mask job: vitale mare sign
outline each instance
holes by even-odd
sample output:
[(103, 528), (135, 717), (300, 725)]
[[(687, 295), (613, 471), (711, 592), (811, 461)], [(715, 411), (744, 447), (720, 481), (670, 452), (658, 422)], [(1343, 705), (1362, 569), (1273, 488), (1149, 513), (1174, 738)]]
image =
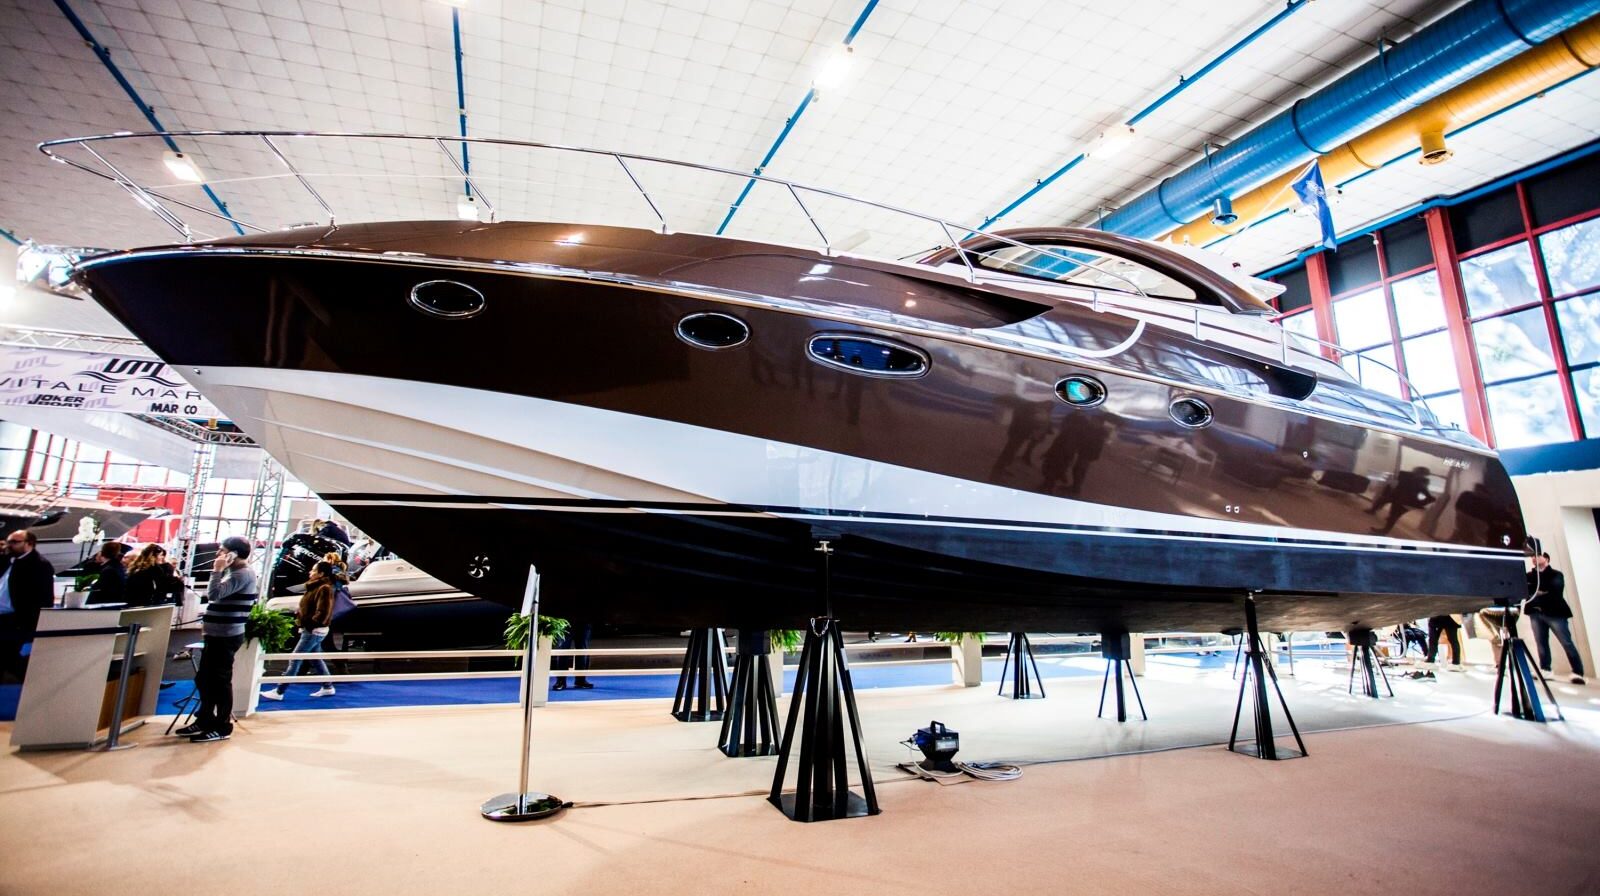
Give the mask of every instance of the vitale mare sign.
[(162, 361), (145, 357), (18, 346), (0, 345), (0, 406), (22, 405), (204, 419), (220, 418), (225, 415)]

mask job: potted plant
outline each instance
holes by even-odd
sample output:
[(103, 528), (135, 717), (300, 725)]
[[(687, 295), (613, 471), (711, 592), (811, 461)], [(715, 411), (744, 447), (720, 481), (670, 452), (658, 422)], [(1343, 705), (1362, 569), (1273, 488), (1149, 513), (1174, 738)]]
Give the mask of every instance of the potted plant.
[[(519, 700), (529, 700), (533, 706), (544, 706), (548, 699), (550, 667), (550, 653), (555, 642), (566, 637), (571, 624), (566, 619), (540, 615), (538, 624), (537, 665), (533, 672), (532, 694), (519, 694)], [(508, 618), (504, 632), (505, 644), (507, 650), (524, 650), (529, 636), (530, 617), (516, 612)]]
[(954, 662), (953, 671), (953, 683), (969, 687), (978, 687), (982, 682), (982, 647), (985, 637), (984, 632), (935, 632), (935, 640), (949, 644)]
[(252, 607), (245, 629), (245, 641), (235, 659), (233, 682), (235, 710), (244, 718), (255, 712), (259, 700), (260, 680), (264, 672), (264, 654), (281, 653), (290, 647), (294, 637), (294, 618), (285, 612), (270, 609), (259, 603)]

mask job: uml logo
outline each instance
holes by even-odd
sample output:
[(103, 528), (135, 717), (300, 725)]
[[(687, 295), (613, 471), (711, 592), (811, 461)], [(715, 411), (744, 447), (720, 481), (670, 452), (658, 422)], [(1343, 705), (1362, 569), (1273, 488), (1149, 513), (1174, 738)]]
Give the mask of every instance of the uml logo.
[(137, 376), (156, 376), (166, 365), (161, 361), (151, 360), (113, 358), (106, 365), (104, 372), (108, 374), (118, 374), (132, 377)]

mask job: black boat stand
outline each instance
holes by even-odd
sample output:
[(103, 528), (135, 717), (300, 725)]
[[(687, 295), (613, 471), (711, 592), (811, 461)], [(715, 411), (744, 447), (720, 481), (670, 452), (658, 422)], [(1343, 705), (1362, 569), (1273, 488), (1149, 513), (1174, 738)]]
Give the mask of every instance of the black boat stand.
[(718, 748), (728, 757), (751, 757), (777, 754), (781, 732), (779, 726), (775, 684), (768, 658), (772, 650), (768, 631), (740, 629), (728, 709), (723, 716)]
[[(997, 695), (1004, 696), (1009, 669), (1011, 679), (1012, 699), (1042, 699), (1047, 696), (1027, 634), (1022, 632), (1011, 632), (1001, 674)], [(1034, 694), (1035, 682), (1038, 690)]]
[(1097, 716), (1103, 718), (1108, 683), (1115, 676), (1116, 715), (1118, 723), (1127, 721), (1123, 678), (1125, 673), (1137, 701), (1143, 720), (1148, 721), (1148, 716), (1145, 710), (1131, 663), (1131, 638), (1128, 632), (1108, 632), (1102, 634), (1102, 654), (1106, 664)]
[(1377, 700), (1381, 695), (1378, 688), (1380, 677), (1389, 697), (1394, 697), (1394, 693), (1381, 664), (1375, 655), (1375, 650), (1378, 640), (1377, 634), (1369, 628), (1355, 628), (1348, 633), (1347, 638), (1352, 648), (1347, 685), (1347, 692), (1353, 694), (1359, 666), (1364, 695)]
[(1528, 647), (1517, 634), (1511, 605), (1507, 602), (1501, 602), (1502, 616), (1501, 629), (1502, 645), (1497, 667), (1494, 702), (1494, 714), (1500, 714), (1502, 698), (1508, 683), (1510, 687), (1510, 714), (1515, 718), (1542, 723), (1548, 721), (1535, 684), (1535, 678), (1542, 685), (1550, 704), (1557, 712), (1556, 719), (1564, 720), (1564, 716), (1542, 671), (1533, 661)]
[[(769, 801), (793, 821), (809, 822), (880, 814), (870, 769), (866, 759), (856, 701), (837, 620), (821, 616), (811, 620), (806, 632)], [(861, 777), (862, 795), (849, 791), (845, 725), (848, 720), (850, 741)], [(797, 779), (794, 794), (783, 793), (787, 768), (792, 757), (796, 728), (802, 729), (798, 759), (796, 763)]]
[[(1245, 597), (1246, 630), (1244, 634), (1245, 663), (1228, 750), (1268, 760), (1277, 760), (1308, 755), (1305, 746), (1282, 693), (1271, 659), (1265, 653), (1257, 620), (1256, 604), (1252, 594)], [(1266, 686), (1269, 677), (1299, 750), (1277, 747)], [(1255, 739), (1251, 744), (1239, 745), (1237, 736), (1247, 689), (1252, 693)]]
[(681, 722), (717, 721), (723, 719), (727, 701), (727, 670), (725, 650), (726, 643), (720, 628), (705, 628), (692, 630), (680, 673), (676, 694), (671, 714)]

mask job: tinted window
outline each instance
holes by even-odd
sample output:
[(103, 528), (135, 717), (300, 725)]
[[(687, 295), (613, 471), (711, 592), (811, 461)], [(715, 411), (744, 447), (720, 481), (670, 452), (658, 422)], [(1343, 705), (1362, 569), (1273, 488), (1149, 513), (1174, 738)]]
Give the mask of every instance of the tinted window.
[(1326, 257), (1331, 293), (1335, 295), (1380, 281), (1380, 273), (1375, 244), (1370, 239), (1357, 239), (1341, 245), (1336, 252), (1324, 253)]
[(974, 262), (984, 268), (1039, 279), (1099, 289), (1190, 301), (1198, 299), (1194, 289), (1149, 266), (1118, 256), (1081, 248), (1042, 244), (1037, 248), (1006, 245), (972, 255)]
[(1309, 284), (1309, 277), (1304, 265), (1281, 273), (1273, 278), (1274, 282), (1284, 285), (1286, 289), (1276, 300), (1279, 311), (1285, 313), (1310, 306), (1312, 301)]
[(1399, 222), (1381, 231), (1386, 267), (1391, 276), (1419, 268), (1434, 263), (1424, 218), (1416, 217)]
[(1514, 188), (1509, 187), (1450, 208), (1449, 214), (1457, 250), (1463, 252), (1511, 237), (1523, 231), (1523, 220)]
[(688, 315), (679, 322), (677, 329), (679, 337), (696, 346), (709, 349), (729, 348), (743, 344), (749, 337), (749, 329), (743, 322), (729, 315), (711, 312)]
[(1600, 201), (1595, 192), (1595, 185), (1600, 182), (1600, 154), (1592, 154), (1587, 157), (1527, 180), (1524, 185), (1528, 200), (1531, 218), (1536, 227), (1552, 224), (1594, 209)]
[(826, 364), (865, 374), (885, 376), (920, 376), (930, 368), (925, 355), (920, 351), (885, 340), (856, 336), (823, 334), (812, 338), (808, 349), (813, 358)]

